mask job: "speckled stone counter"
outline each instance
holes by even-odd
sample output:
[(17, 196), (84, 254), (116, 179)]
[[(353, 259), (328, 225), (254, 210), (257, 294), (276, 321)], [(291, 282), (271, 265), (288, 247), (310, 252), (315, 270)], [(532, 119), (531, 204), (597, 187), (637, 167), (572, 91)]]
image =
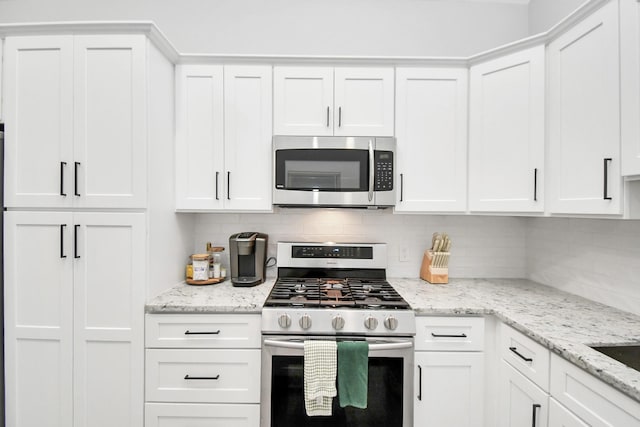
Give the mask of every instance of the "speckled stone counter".
[(275, 279), (267, 279), (264, 283), (251, 287), (233, 287), (229, 280), (217, 284), (201, 286), (195, 286), (183, 284), (173, 287), (147, 302), (145, 309), (147, 313), (260, 313), (265, 300), (274, 284)]
[[(640, 342), (640, 316), (635, 315), (570, 294), (526, 280), (502, 279), (455, 279), (444, 285), (431, 285), (419, 279), (389, 278), (390, 282), (410, 304), (418, 316), (439, 315), (494, 315), (499, 319), (549, 348), (556, 353), (640, 402), (640, 373), (588, 347), (591, 344), (603, 344)], [(227, 281), (216, 285), (202, 286), (179, 285), (150, 300), (146, 306), (146, 312), (154, 313), (260, 313), (263, 304), (275, 281), (271, 279), (263, 284), (250, 288), (235, 288)]]

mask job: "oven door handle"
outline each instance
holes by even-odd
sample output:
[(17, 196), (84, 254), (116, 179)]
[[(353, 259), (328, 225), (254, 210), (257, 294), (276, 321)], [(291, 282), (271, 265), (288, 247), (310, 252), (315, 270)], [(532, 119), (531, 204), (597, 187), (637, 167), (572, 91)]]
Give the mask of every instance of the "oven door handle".
[[(374, 351), (395, 350), (412, 348), (414, 343), (407, 341), (409, 342), (399, 342), (379, 344), (369, 344), (369, 351)], [(282, 348), (297, 349), (304, 349), (304, 342), (283, 341), (271, 340), (266, 339), (263, 342), (265, 346), (278, 347)]]

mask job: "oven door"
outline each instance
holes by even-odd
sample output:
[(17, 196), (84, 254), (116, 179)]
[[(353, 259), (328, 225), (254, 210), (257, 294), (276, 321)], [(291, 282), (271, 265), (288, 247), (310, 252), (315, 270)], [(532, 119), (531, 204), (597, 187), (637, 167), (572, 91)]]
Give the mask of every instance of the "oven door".
[[(332, 416), (306, 416), (304, 403), (303, 370), (304, 339), (336, 339), (336, 337), (285, 337), (281, 336), (263, 336), (262, 347), (261, 416), (261, 427), (317, 427), (321, 426), (342, 427), (350, 426), (367, 427), (381, 426), (390, 427), (409, 427), (413, 425), (412, 395), (413, 389), (413, 359), (414, 351), (413, 338), (367, 338), (369, 345), (369, 384), (367, 409), (361, 409), (350, 407), (340, 408), (337, 397), (333, 399)], [(338, 340), (362, 340), (362, 337), (339, 337)]]

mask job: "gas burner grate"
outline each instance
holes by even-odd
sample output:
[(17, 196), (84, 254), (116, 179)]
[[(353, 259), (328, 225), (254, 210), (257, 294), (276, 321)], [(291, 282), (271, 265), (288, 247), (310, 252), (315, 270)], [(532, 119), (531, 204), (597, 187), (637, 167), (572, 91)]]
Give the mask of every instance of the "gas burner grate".
[(279, 278), (266, 301), (264, 306), (279, 307), (327, 307), (331, 308), (344, 307), (375, 309), (380, 308), (409, 308), (408, 304), (385, 279), (357, 279), (309, 278)]

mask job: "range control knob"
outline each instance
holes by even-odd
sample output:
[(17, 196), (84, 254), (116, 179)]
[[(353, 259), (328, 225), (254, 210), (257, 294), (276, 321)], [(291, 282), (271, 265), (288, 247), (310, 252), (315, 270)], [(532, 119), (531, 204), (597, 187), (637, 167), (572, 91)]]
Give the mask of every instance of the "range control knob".
[(378, 321), (375, 317), (371, 316), (367, 316), (369, 317), (365, 318), (364, 324), (367, 329), (372, 330), (376, 329), (378, 325)]
[(334, 316), (331, 323), (332, 323), (332, 327), (336, 330), (340, 330), (344, 328), (345, 324), (345, 322), (344, 318), (340, 315), (335, 315), (337, 316)]
[(284, 313), (278, 317), (278, 323), (280, 327), (286, 329), (290, 327), (291, 325), (291, 318), (288, 314)]
[(398, 321), (395, 317), (391, 315), (384, 320), (384, 324), (387, 329), (391, 330), (395, 330), (398, 326)]
[(302, 329), (306, 330), (310, 328), (312, 324), (311, 318), (309, 315), (305, 314), (299, 320), (299, 324)]

